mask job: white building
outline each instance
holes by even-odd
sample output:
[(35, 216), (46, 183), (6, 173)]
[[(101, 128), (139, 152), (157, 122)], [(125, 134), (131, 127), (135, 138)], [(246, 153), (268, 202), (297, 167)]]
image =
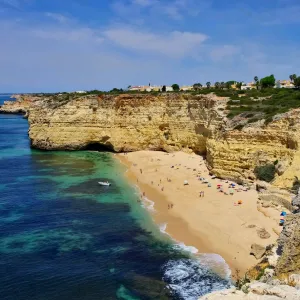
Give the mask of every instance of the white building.
[(255, 83), (253, 82), (249, 82), (251, 83), (242, 83), (241, 90), (246, 90), (255, 89), (256, 87)]
[(88, 93), (86, 91), (75, 91), (75, 93), (81, 94)]
[(294, 84), (289, 80), (279, 80), (275, 83), (275, 87), (278, 88), (295, 88)]

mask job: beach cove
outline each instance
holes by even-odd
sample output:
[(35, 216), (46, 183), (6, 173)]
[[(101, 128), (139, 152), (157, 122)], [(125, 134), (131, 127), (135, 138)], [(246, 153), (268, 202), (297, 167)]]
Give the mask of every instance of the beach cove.
[[(212, 177), (209, 173), (204, 160), (201, 156), (179, 152), (171, 153), (148, 151), (141, 151), (116, 155), (128, 168), (127, 176), (132, 183), (138, 186), (144, 202), (154, 201), (154, 206), (150, 211), (156, 223), (174, 239), (193, 249), (195, 254), (198, 250), (200, 258), (204, 260), (208, 259), (217, 273), (225, 275), (226, 271), (222, 257), (230, 267), (233, 279), (238, 269), (239, 275), (243, 274), (257, 263), (255, 257), (250, 255), (251, 245), (255, 243), (266, 246), (276, 241), (281, 228), (278, 224), (278, 212), (274, 208), (258, 209), (257, 203), (258, 199), (258, 194), (254, 188), (247, 190), (243, 187), (236, 185), (233, 195), (230, 195), (229, 182)], [(198, 178), (203, 176), (212, 186), (210, 187)], [(220, 185), (227, 194), (223, 193), (216, 187)], [(204, 191), (204, 197), (200, 197), (200, 191)], [(188, 181), (188, 185), (184, 185), (184, 181)], [(237, 203), (242, 200), (242, 205)]]

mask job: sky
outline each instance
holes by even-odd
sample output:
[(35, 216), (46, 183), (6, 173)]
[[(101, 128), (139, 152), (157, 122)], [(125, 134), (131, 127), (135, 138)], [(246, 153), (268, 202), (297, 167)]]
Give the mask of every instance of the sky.
[(0, 92), (55, 92), (99, 89), (126, 88), (130, 85), (169, 85), (175, 83), (182, 85), (190, 85), (198, 82), (202, 83), (233, 80), (249, 82), (256, 76), (261, 77), (274, 74), (277, 79), (287, 79), (290, 74), (300, 74), (300, 0), (65, 0), (0, 0)]

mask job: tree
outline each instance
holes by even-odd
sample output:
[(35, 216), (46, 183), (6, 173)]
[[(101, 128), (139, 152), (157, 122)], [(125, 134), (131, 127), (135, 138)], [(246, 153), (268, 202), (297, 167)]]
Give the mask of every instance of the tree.
[(241, 90), (242, 84), (242, 82), (237, 82), (236, 85), (237, 88)]
[(273, 74), (272, 75), (265, 77), (260, 80), (260, 84), (262, 88), (270, 88), (274, 87), (275, 83), (275, 78)]
[(234, 85), (236, 84), (236, 82), (232, 80), (231, 81), (227, 81), (225, 84), (226, 88), (229, 89)]
[(220, 85), (221, 89), (224, 89), (225, 87), (225, 82), (221, 82)]
[(166, 87), (167, 86), (163, 85), (162, 90), (162, 92), (166, 92)]
[(297, 77), (297, 75), (295, 74), (293, 74), (289, 76), (290, 79), (293, 83)]
[(293, 80), (295, 81), (293, 81), (296, 88), (300, 88), (300, 76), (297, 77)]
[(259, 87), (259, 80), (258, 76), (255, 76), (254, 79), (256, 86), (257, 91)]
[(220, 83), (218, 82), (215, 83), (215, 88), (218, 89), (220, 88)]
[(123, 92), (123, 89), (113, 88), (113, 89), (109, 91), (112, 93), (118, 93)]
[(231, 82), (230, 83), (229, 81), (225, 83), (225, 87), (228, 89), (230, 89), (232, 85)]
[(196, 92), (196, 90), (200, 90), (202, 88), (202, 84), (200, 83), (195, 83), (193, 86), (193, 88)]
[(172, 85), (173, 91), (179, 91), (180, 89), (180, 88), (178, 84), (174, 84)]
[(206, 84), (207, 88), (210, 88), (211, 84), (211, 82), (207, 82)]

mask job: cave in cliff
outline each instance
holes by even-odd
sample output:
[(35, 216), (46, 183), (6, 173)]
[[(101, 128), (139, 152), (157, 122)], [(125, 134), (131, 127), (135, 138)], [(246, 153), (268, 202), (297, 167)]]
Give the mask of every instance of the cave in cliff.
[(94, 143), (90, 143), (84, 147), (83, 150), (93, 151), (104, 152), (114, 152), (114, 148), (113, 148), (112, 144), (108, 143), (109, 144)]

